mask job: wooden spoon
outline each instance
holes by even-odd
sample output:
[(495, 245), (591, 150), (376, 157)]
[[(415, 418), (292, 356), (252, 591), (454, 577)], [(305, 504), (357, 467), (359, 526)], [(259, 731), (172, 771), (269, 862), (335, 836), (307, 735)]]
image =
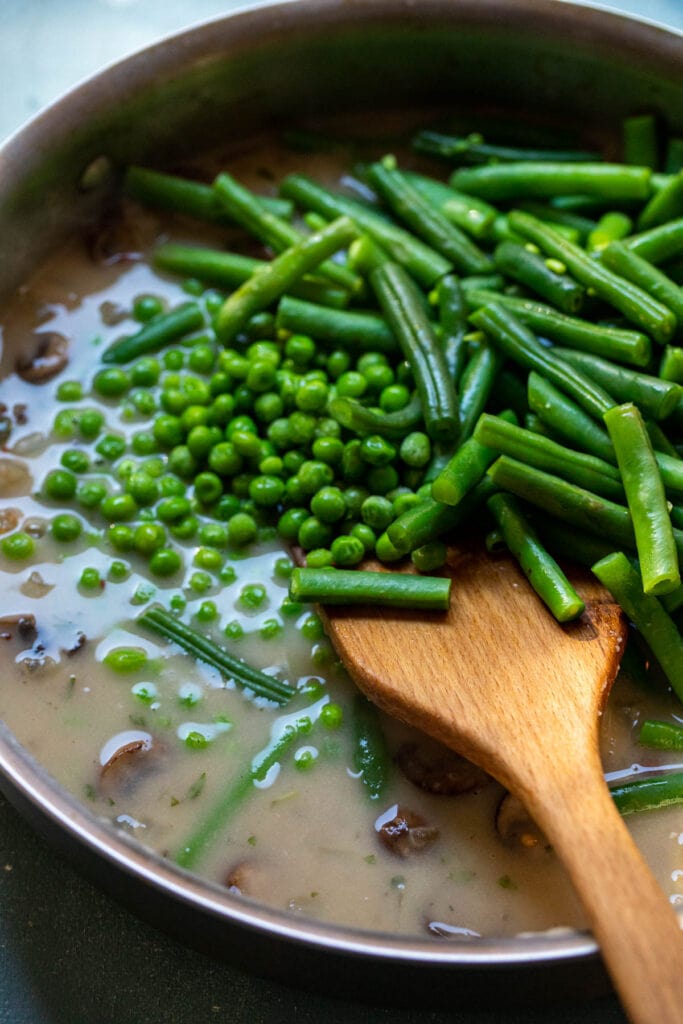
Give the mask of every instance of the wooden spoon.
[(522, 800), (563, 862), (583, 904), (622, 1003), (635, 1024), (680, 1024), (683, 1020), (683, 936), (675, 913), (651, 874), (624, 825), (605, 784), (598, 746), (599, 718), (621, 658), (627, 630), (620, 610), (597, 580), (583, 570), (572, 571), (572, 580), (586, 603), (586, 611), (577, 622), (561, 627), (542, 605), (516, 564), (511, 559), (493, 559), (479, 546), (450, 547), (446, 570), (454, 579), (449, 613), (433, 615), (375, 607), (329, 607), (322, 610), (331, 640), (355, 682), (378, 707), (443, 742), (485, 769)]

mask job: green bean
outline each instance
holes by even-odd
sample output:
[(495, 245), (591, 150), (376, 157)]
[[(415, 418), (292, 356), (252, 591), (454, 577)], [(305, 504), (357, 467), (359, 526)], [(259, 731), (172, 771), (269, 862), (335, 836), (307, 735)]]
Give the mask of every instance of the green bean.
[(251, 759), (247, 767), (236, 778), (189, 837), (184, 841), (175, 856), (176, 863), (187, 869), (194, 868), (203, 855), (208, 845), (225, 826), (244, 801), (256, 788), (256, 784), (264, 781), (270, 769), (281, 761), (283, 756), (296, 740), (303, 736), (310, 727), (311, 720), (317, 718), (321, 709), (327, 702), (326, 697), (314, 706), (287, 716), (276, 730), (271, 742)]
[(145, 325), (132, 335), (120, 339), (107, 348), (100, 356), (103, 363), (126, 363), (140, 356), (156, 351), (168, 343), (193, 332), (204, 326), (204, 314), (196, 302), (185, 302), (167, 313), (161, 314)]
[(624, 244), (633, 252), (654, 264), (660, 264), (680, 254), (683, 250), (683, 217), (679, 217), (624, 239)]
[(545, 259), (525, 246), (511, 241), (499, 243), (494, 253), (494, 262), (497, 268), (508, 276), (528, 287), (565, 313), (576, 313), (582, 308), (585, 295), (584, 287), (565, 274), (556, 272), (549, 267)]
[(593, 565), (593, 572), (609, 591), (642, 635), (659, 664), (677, 696), (683, 701), (683, 639), (676, 625), (655, 596), (643, 593), (641, 577), (623, 552), (615, 552)]
[(594, 220), (569, 210), (558, 209), (548, 203), (543, 203), (533, 200), (526, 200), (518, 203), (518, 208), (536, 217), (542, 221), (563, 229), (572, 231), (576, 239), (583, 243), (595, 229), (597, 225)]
[(634, 530), (644, 593), (659, 596), (673, 591), (681, 582), (678, 564), (678, 556), (666, 502), (666, 495), (646, 428), (639, 410), (631, 403), (615, 407), (607, 412), (604, 417), (616, 454)]
[(446, 275), (439, 283), (437, 289), (437, 298), (441, 331), (441, 343), (449, 375), (455, 386), (459, 384), (467, 357), (467, 344), (465, 337), (468, 331), (466, 308), (459, 279), (454, 275)]
[(358, 569), (333, 569), (295, 568), (290, 576), (289, 593), (290, 599), (299, 602), (315, 602), (325, 605), (369, 604), (390, 607), (418, 609), (425, 611), (445, 611), (449, 608), (451, 577), (436, 577), (402, 573), (391, 573)]
[(502, 490), (509, 490), (520, 498), (565, 522), (587, 531), (610, 539), (614, 544), (632, 549), (636, 546), (630, 514), (627, 508), (545, 472), (503, 455), (498, 458), (487, 471), (494, 484)]
[(368, 276), (375, 269), (382, 264), (390, 261), (390, 255), (377, 241), (364, 234), (352, 242), (349, 249), (348, 258), (349, 266), (361, 275)]
[(302, 207), (312, 209), (326, 217), (349, 216), (358, 226), (361, 233), (366, 233), (388, 253), (392, 260), (401, 264), (423, 286), (430, 287), (453, 268), (451, 263), (430, 247), (426, 245), (409, 232), (389, 222), (375, 212), (352, 200), (334, 193), (303, 175), (296, 174), (285, 177), (281, 187), (282, 194), (292, 199)]
[(454, 385), (449, 376), (444, 355), (427, 316), (420, 293), (408, 275), (399, 264), (388, 263), (377, 268), (371, 275), (371, 282), (390, 327), (412, 369), (421, 403), (426, 432), (435, 440), (452, 440), (457, 436), (459, 429), (458, 401)]
[(601, 259), (605, 266), (642, 288), (674, 313), (679, 331), (683, 326), (683, 294), (680, 287), (673, 282), (667, 275), (620, 242), (612, 242), (601, 251)]
[[(286, 220), (276, 216), (260, 204), (258, 198), (229, 174), (223, 172), (217, 176), (213, 183), (213, 188), (221, 204), (227, 211), (233, 220), (278, 253), (300, 243), (306, 237)], [(330, 261), (324, 261), (318, 268), (318, 272), (336, 284), (350, 291), (353, 296), (362, 292), (364, 286), (361, 278), (347, 267)]]
[(648, 720), (642, 723), (638, 739), (641, 745), (660, 749), (675, 750), (683, 750), (683, 726), (664, 721)]
[(536, 162), (541, 161), (567, 162), (576, 163), (596, 160), (596, 153), (574, 150), (531, 149), (520, 147), (510, 147), (486, 143), (480, 133), (472, 133), (465, 137), (448, 135), (433, 131), (423, 130), (414, 135), (412, 146), (419, 152), (443, 158), (452, 162), (467, 164), (487, 164), (490, 160), (498, 163), (528, 161)]
[(544, 543), (555, 556), (564, 559), (570, 560), (588, 568), (614, 550), (614, 544), (608, 539), (585, 532), (535, 510), (533, 522)]
[(381, 316), (367, 312), (337, 310), (284, 295), (278, 305), (276, 322), (278, 329), (309, 336), (320, 342), (326, 342), (355, 351), (368, 351), (395, 353), (398, 349), (397, 341), (387, 323)]
[(565, 362), (552, 352), (542, 347), (534, 335), (506, 308), (496, 301), (481, 308), (470, 315), (470, 321), (485, 332), (505, 354), (526, 369), (532, 369), (545, 376), (581, 404), (584, 409), (596, 418), (600, 418), (607, 409), (616, 404), (610, 395), (580, 370), (570, 371)]
[(656, 171), (658, 164), (658, 151), (656, 122), (654, 117), (650, 114), (643, 114), (624, 118), (623, 125), (624, 162), (628, 164), (648, 167)]
[(251, 316), (267, 307), (286, 292), (308, 272), (314, 269), (327, 258), (346, 246), (357, 234), (355, 226), (349, 218), (340, 217), (321, 231), (305, 238), (259, 270), (226, 299), (216, 316), (215, 327), (219, 338), (226, 344), (231, 342)]
[(664, 381), (657, 377), (614, 364), (597, 356), (564, 348), (554, 349), (557, 357), (593, 380), (616, 400), (613, 404), (631, 402), (637, 405), (645, 415), (657, 420), (665, 419), (672, 413), (683, 392), (680, 385), (670, 381)]
[(675, 447), (664, 433), (660, 425), (651, 419), (646, 419), (645, 424), (652, 445), (656, 452), (663, 453), (677, 460), (681, 458)]
[(404, 170), (405, 177), (421, 195), (439, 209), (447, 219), (479, 240), (488, 238), (497, 213), (495, 208), (481, 199), (454, 190), (442, 182), (430, 177), (413, 172)]
[(484, 273), (491, 269), (491, 260), (485, 253), (415, 189), (398, 168), (394, 157), (385, 157), (382, 161), (372, 164), (367, 170), (368, 180), (400, 220), (404, 221), (416, 234), (444, 257), (459, 271), (465, 273)]
[(534, 300), (519, 298), (486, 290), (468, 287), (465, 282), (464, 287), (465, 301), (471, 310), (492, 302), (497, 302), (509, 309), (532, 331), (557, 343), (566, 345), (620, 362), (624, 362), (640, 367), (648, 366), (651, 359), (652, 346), (649, 338), (643, 333), (614, 327), (598, 325), (588, 321), (566, 316)]
[(638, 779), (634, 781), (611, 787), (610, 792), (619, 811), (623, 815), (635, 812), (654, 810), (683, 802), (683, 772), (671, 772), (652, 778)]
[(478, 419), (488, 402), (504, 359), (494, 346), (484, 340), (476, 346), (463, 370), (458, 388), (460, 423), (459, 441), (463, 442), (470, 436)]
[[(198, 219), (226, 223), (234, 223), (218, 202), (211, 186), (191, 180), (162, 173), (137, 166), (129, 166), (126, 171), (123, 181), (124, 194), (144, 204), (187, 215)], [(257, 196), (256, 200), (263, 208), (282, 218), (291, 218), (293, 211), (293, 205), (291, 201), (277, 197)]]
[(555, 434), (574, 447), (578, 447), (603, 460), (616, 464), (614, 450), (607, 431), (575, 402), (540, 374), (533, 372), (528, 375), (527, 391), (530, 408)]
[(296, 691), (287, 683), (264, 673), (235, 658), (208, 638), (180, 621), (175, 616), (157, 606), (148, 608), (138, 617), (138, 623), (178, 645), (186, 653), (216, 669), (224, 678), (233, 680), (239, 685), (250, 690), (255, 694), (281, 704), (289, 700)]
[(485, 476), (455, 507), (427, 498), (401, 514), (388, 527), (386, 533), (396, 551), (403, 555), (430, 542), (438, 539), (465, 522), (491, 495), (498, 488)]
[(633, 228), (632, 219), (626, 214), (620, 211), (609, 211), (602, 215), (600, 219), (588, 236), (587, 241), (587, 249), (591, 251), (600, 250), (610, 243), (628, 237)]
[(423, 420), (421, 400), (415, 392), (407, 405), (401, 409), (388, 413), (366, 406), (351, 397), (335, 396), (328, 405), (328, 414), (343, 426), (359, 435), (377, 435), (401, 441), (407, 434), (420, 426)]
[(679, 384), (683, 384), (683, 347), (666, 346), (663, 350), (659, 366), (659, 377), (665, 380), (672, 381)]
[(672, 137), (668, 139), (665, 161), (665, 172), (669, 174), (675, 174), (683, 169), (683, 138), (677, 137)]
[[(568, 448), (552, 440), (525, 429), (500, 417), (485, 413), (479, 418), (473, 437), (488, 450), (506, 455), (553, 474), (604, 497), (623, 501), (624, 491), (618, 469), (610, 463), (591, 455)], [(439, 500), (446, 501), (433, 487), (433, 496)]]
[(666, 343), (671, 337), (676, 326), (674, 314), (637, 286), (616, 275), (598, 262), (582, 249), (566, 240), (550, 227), (521, 211), (512, 211), (509, 216), (511, 226), (526, 238), (536, 244), (548, 255), (561, 260), (576, 279), (622, 313), (627, 318), (649, 333), (657, 342)]
[(655, 193), (640, 213), (638, 220), (638, 227), (642, 231), (665, 223), (683, 215), (683, 171), (679, 171), (677, 174), (670, 176), (669, 180)]
[(541, 543), (532, 527), (523, 514), (516, 500), (510, 495), (499, 493), (489, 499), (487, 505), (500, 527), (508, 548), (517, 560), (535, 591), (559, 622), (571, 621), (581, 615), (585, 609), (584, 603), (559, 566)]
[(368, 793), (371, 800), (378, 800), (383, 794), (389, 779), (391, 762), (384, 734), (380, 724), (377, 708), (361, 694), (357, 693), (354, 697), (352, 710), (353, 748), (353, 765)]
[[(257, 271), (268, 266), (268, 262), (234, 253), (194, 246), (166, 243), (157, 247), (153, 254), (154, 265), (161, 269), (192, 276), (204, 282), (228, 289), (233, 289), (243, 284)], [(307, 275), (291, 287), (291, 292), (301, 298), (336, 308), (342, 308), (348, 304), (350, 297), (348, 290), (336, 287), (323, 279)]]
[(510, 408), (521, 422), (529, 413), (527, 397), (527, 390), (526, 377), (517, 373), (515, 367), (503, 367), (497, 376), (491, 394), (491, 406), (500, 409)]
[(500, 163), (456, 170), (449, 180), (451, 187), (491, 201), (532, 197), (547, 198), (575, 193), (614, 202), (622, 200), (645, 200), (649, 197), (651, 172), (649, 168), (606, 163), (569, 163), (546, 161)]
[[(481, 480), (488, 467), (497, 455), (497, 450), (474, 436), (470, 436), (462, 443), (432, 483), (431, 493), (434, 500), (450, 505), (457, 505), (468, 492)], [(500, 414), (501, 422), (510, 425), (516, 424), (516, 416), (508, 410)]]

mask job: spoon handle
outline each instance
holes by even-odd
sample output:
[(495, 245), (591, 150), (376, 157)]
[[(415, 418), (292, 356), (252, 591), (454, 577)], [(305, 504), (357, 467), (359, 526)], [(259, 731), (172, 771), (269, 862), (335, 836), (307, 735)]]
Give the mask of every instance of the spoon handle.
[(528, 793), (528, 806), (563, 861), (586, 911), (606, 965), (624, 1007), (633, 1024), (680, 1024), (683, 1019), (683, 936), (677, 916), (644, 861), (614, 804), (600, 773), (594, 775), (584, 766), (583, 778), (554, 776), (553, 784), (534, 796)]

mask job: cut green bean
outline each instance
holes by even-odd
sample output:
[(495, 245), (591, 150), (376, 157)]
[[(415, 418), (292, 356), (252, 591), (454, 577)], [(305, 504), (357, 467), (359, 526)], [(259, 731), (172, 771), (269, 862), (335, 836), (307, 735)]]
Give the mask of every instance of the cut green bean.
[(278, 304), (276, 324), (279, 329), (312, 337), (317, 341), (328, 343), (358, 352), (369, 351), (392, 353), (398, 351), (398, 344), (384, 317), (368, 312), (338, 310), (284, 295)]
[(659, 596), (670, 592), (678, 587), (681, 581), (678, 565), (678, 556), (667, 506), (664, 487), (646, 428), (639, 410), (632, 403), (616, 406), (605, 414), (604, 419), (614, 447), (632, 521), (639, 560), (644, 593)]
[(585, 294), (584, 287), (564, 273), (558, 273), (549, 267), (547, 261), (537, 253), (532, 251), (526, 246), (510, 241), (499, 243), (494, 253), (494, 261), (497, 268), (505, 274), (529, 288), (564, 313), (577, 313), (583, 305)]
[(403, 170), (404, 174), (408, 180), (421, 195), (439, 209), (447, 219), (478, 239), (487, 239), (490, 235), (491, 229), (497, 214), (496, 208), (478, 198), (452, 189), (444, 183), (433, 178), (410, 171)]
[(499, 371), (503, 363), (503, 358), (496, 348), (484, 338), (474, 348), (463, 370), (458, 389), (460, 424), (459, 442), (463, 442), (470, 436), (481, 413), (487, 405), (498, 377)]
[(573, 447), (581, 449), (607, 462), (616, 463), (614, 449), (604, 426), (586, 413), (580, 406), (540, 374), (532, 372), (528, 377), (527, 391), (530, 408), (551, 431)]
[(404, 555), (428, 543), (443, 537), (449, 532), (466, 522), (470, 516), (482, 506), (495, 491), (497, 487), (488, 477), (484, 477), (455, 507), (427, 498), (398, 516), (386, 531), (389, 539), (397, 552)]
[[(624, 501), (624, 491), (618, 469), (610, 463), (591, 455), (568, 448), (550, 439), (534, 433), (498, 416), (483, 413), (475, 427), (474, 438), (488, 450), (509, 456), (520, 461), (561, 477), (568, 481), (602, 496), (618, 501)], [(436, 493), (433, 486), (433, 497), (443, 501), (447, 499)]]
[[(224, 172), (217, 176), (213, 183), (213, 188), (221, 205), (225, 208), (233, 220), (278, 253), (302, 242), (306, 236), (299, 231), (286, 220), (275, 215), (260, 204), (257, 196), (238, 182), (234, 177)], [(318, 268), (318, 272), (336, 284), (350, 291), (352, 295), (360, 294), (364, 287), (362, 279), (350, 269), (331, 261), (324, 261)], [(318, 230), (324, 229), (323, 224)]]
[(607, 555), (613, 552), (614, 544), (608, 539), (584, 531), (535, 510), (533, 520), (534, 525), (548, 549), (558, 558), (570, 560), (588, 568)]
[(683, 215), (683, 171), (679, 171), (677, 174), (670, 176), (669, 180), (654, 194), (642, 211), (638, 219), (638, 228), (643, 231), (665, 223)]
[(593, 565), (593, 572), (609, 591), (642, 635), (678, 697), (683, 701), (683, 639), (676, 625), (655, 596), (644, 594), (640, 575), (623, 552), (615, 552)]
[(624, 118), (623, 124), (624, 163), (633, 165), (648, 167), (653, 170), (657, 169), (659, 164), (656, 120), (652, 114), (643, 114)]
[(611, 795), (618, 809), (623, 816), (630, 813), (655, 810), (683, 802), (683, 772), (669, 772), (663, 775), (651, 778), (638, 779), (634, 781), (621, 784), (610, 788)]
[(683, 217), (679, 217), (624, 239), (624, 243), (629, 249), (650, 262), (657, 265), (679, 255), (683, 250)]
[(233, 340), (251, 316), (269, 306), (285, 293), (307, 273), (316, 268), (330, 256), (347, 246), (358, 233), (350, 218), (340, 217), (321, 231), (306, 237), (259, 270), (226, 299), (216, 316), (215, 327), (219, 338), (227, 345)]
[(498, 302), (493, 302), (470, 314), (470, 321), (485, 332), (504, 354), (526, 369), (533, 370), (543, 375), (572, 397), (591, 415), (597, 419), (615, 403), (614, 399), (585, 373), (573, 367), (573, 372), (567, 367), (566, 363), (552, 352), (542, 347), (535, 336), (516, 317), (512, 312)]
[(121, 364), (126, 363), (143, 355), (156, 351), (172, 341), (179, 339), (205, 326), (204, 315), (198, 304), (194, 302), (186, 302), (167, 313), (161, 314), (142, 327), (134, 334), (116, 341), (101, 354), (101, 362)]
[(377, 434), (390, 439), (401, 440), (410, 432), (420, 427), (423, 421), (422, 406), (419, 396), (415, 392), (407, 404), (402, 409), (387, 413), (364, 405), (355, 399), (345, 396), (335, 396), (328, 405), (328, 414), (343, 426), (362, 436)]
[(649, 197), (651, 172), (649, 168), (606, 163), (569, 163), (546, 161), (530, 161), (493, 164), (457, 170), (449, 179), (450, 187), (493, 201), (534, 197), (545, 198), (571, 194), (579, 194), (615, 202), (623, 200), (645, 200)]
[(353, 754), (353, 765), (371, 800), (378, 800), (384, 792), (390, 776), (391, 760), (386, 741), (380, 722), (377, 708), (361, 694), (357, 693), (354, 697), (352, 710)]
[(676, 318), (679, 334), (683, 325), (683, 291), (666, 274), (623, 244), (615, 241), (606, 246), (601, 253), (601, 259), (604, 265), (640, 287), (673, 312)]
[(390, 327), (412, 369), (421, 404), (426, 431), (433, 440), (452, 440), (457, 436), (460, 426), (457, 397), (454, 384), (449, 375), (443, 351), (426, 314), (422, 298), (416, 286), (399, 264), (387, 263), (377, 268), (371, 275), (371, 282)]
[(187, 869), (193, 869), (202, 858), (210, 843), (227, 824), (242, 804), (267, 777), (270, 770), (279, 763), (297, 739), (303, 736), (310, 730), (311, 722), (316, 720), (327, 701), (326, 697), (315, 705), (276, 721), (271, 742), (255, 755), (248, 766), (232, 783), (211, 809), (209, 813), (181, 846), (175, 857), (176, 863)]
[(570, 349), (558, 348), (554, 350), (558, 358), (593, 380), (616, 400), (613, 404), (631, 402), (637, 405), (645, 416), (649, 416), (658, 421), (667, 418), (674, 410), (683, 393), (680, 385), (648, 374), (644, 374), (629, 368), (619, 366), (599, 357)]
[(542, 544), (514, 498), (510, 495), (499, 493), (489, 499), (487, 505), (501, 529), (507, 546), (519, 563), (534, 590), (559, 622), (571, 621), (581, 615), (585, 609), (584, 603), (559, 566)]
[(668, 722), (648, 719), (642, 723), (638, 738), (640, 745), (661, 749), (672, 750), (683, 750), (683, 726)]
[(392, 260), (401, 264), (423, 286), (430, 287), (436, 283), (440, 277), (452, 270), (452, 264), (433, 249), (422, 242), (409, 232), (391, 223), (363, 205), (329, 190), (303, 175), (295, 174), (285, 178), (281, 186), (281, 193), (304, 208), (312, 209), (326, 217), (349, 216), (358, 226), (361, 233), (366, 233), (388, 253)]
[(426, 242), (462, 273), (486, 273), (492, 267), (490, 258), (466, 235), (427, 200), (422, 195), (399, 170), (393, 157), (386, 157), (380, 162), (374, 163), (367, 168), (367, 176), (370, 183), (390, 207), (397, 217), (408, 225), (416, 235)]
[(584, 250), (563, 238), (551, 227), (520, 211), (512, 211), (508, 217), (513, 229), (535, 244), (548, 255), (560, 260), (577, 280), (622, 313), (626, 318), (635, 323), (660, 343), (668, 343), (677, 325), (672, 312), (636, 285), (630, 283), (603, 266)]
[(348, 570), (333, 568), (295, 568), (290, 576), (289, 593), (290, 599), (299, 602), (315, 602), (325, 605), (365, 604), (430, 611), (445, 611), (449, 608), (451, 581), (450, 577), (436, 577), (413, 574), (355, 569)]
[(454, 275), (447, 275), (438, 283), (437, 296), (441, 334), (441, 344), (449, 375), (457, 389), (467, 358), (467, 344), (465, 337), (468, 331), (467, 311), (459, 279)]
[(597, 324), (584, 320), (567, 316), (535, 300), (515, 297), (489, 290), (470, 287), (465, 281), (463, 287), (466, 303), (471, 310), (495, 301), (509, 309), (529, 328), (537, 334), (552, 341), (613, 360), (641, 367), (647, 367), (651, 361), (652, 346), (649, 338), (641, 332)]
[(683, 384), (683, 347), (666, 346), (663, 350), (659, 366), (659, 377), (665, 380), (672, 381), (679, 384)]
[(137, 621), (140, 625), (164, 637), (179, 646), (184, 652), (216, 669), (222, 676), (251, 691), (257, 696), (263, 697), (281, 704), (289, 700), (295, 693), (295, 689), (285, 682), (260, 671), (235, 658), (208, 638), (191, 627), (183, 623), (170, 613), (158, 606), (148, 608), (139, 617)]
[[(146, 205), (204, 220), (221, 223), (234, 223), (217, 201), (215, 193), (210, 185), (136, 166), (129, 166), (126, 171), (123, 182), (124, 194)], [(256, 200), (263, 208), (282, 218), (289, 219), (293, 212), (293, 203), (289, 200), (267, 196), (256, 196)]]
[(587, 238), (587, 251), (599, 251), (611, 242), (620, 240), (627, 237), (633, 229), (633, 221), (628, 215), (620, 211), (610, 211), (603, 214)]
[[(432, 483), (431, 493), (434, 500), (450, 505), (457, 505), (464, 497), (482, 478), (487, 469), (498, 453), (496, 449), (488, 446), (474, 436), (470, 436), (462, 443)], [(515, 415), (509, 411), (505, 411), (498, 417), (503, 424), (514, 425), (516, 421)]]
[[(153, 260), (155, 267), (175, 273), (196, 277), (203, 282), (231, 290), (238, 287), (251, 278), (255, 272), (268, 266), (268, 262), (230, 252), (195, 246), (187, 246), (174, 243), (165, 243), (154, 249)], [(350, 297), (348, 290), (337, 287), (322, 278), (307, 275), (292, 285), (291, 293), (303, 299), (336, 308), (343, 308), (349, 303)]]
[(440, 157), (453, 163), (472, 164), (485, 164), (491, 161), (497, 163), (528, 161), (550, 161), (568, 163), (577, 163), (596, 160), (596, 154), (591, 152), (576, 150), (533, 149), (529, 148), (504, 146), (487, 143), (479, 133), (472, 133), (466, 136), (455, 136), (427, 130), (422, 130), (413, 137), (412, 144), (416, 151), (430, 155)]

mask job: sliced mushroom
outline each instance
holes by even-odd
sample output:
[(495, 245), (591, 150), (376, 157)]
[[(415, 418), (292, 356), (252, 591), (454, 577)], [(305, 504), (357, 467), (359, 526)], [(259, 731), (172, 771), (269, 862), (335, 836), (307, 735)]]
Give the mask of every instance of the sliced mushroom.
[(39, 384), (50, 380), (68, 364), (68, 343), (66, 338), (57, 332), (35, 333), (36, 345), (34, 353), (29, 357), (21, 357), (17, 363), (17, 373), (23, 379), (31, 383)]
[(378, 829), (379, 838), (385, 847), (393, 853), (404, 858), (416, 853), (422, 852), (437, 840), (439, 832), (436, 827), (428, 825), (425, 820), (418, 814), (409, 809), (399, 807), (396, 814), (391, 820), (383, 822)]
[(2, 457), (0, 461), (0, 494), (4, 498), (26, 494), (31, 490), (32, 477), (28, 467), (24, 462), (17, 459)]
[(19, 613), (2, 616), (0, 619), (0, 639), (10, 640), (16, 635), (26, 640), (33, 640), (36, 635), (36, 624), (35, 617), (29, 613)]
[(496, 831), (503, 842), (508, 846), (527, 849), (538, 848), (549, 849), (549, 842), (535, 824), (521, 801), (511, 793), (507, 793), (501, 800), (497, 809), (495, 821)]
[(21, 584), (19, 589), (24, 596), (34, 599), (38, 599), (44, 596), (54, 589), (55, 584), (51, 584), (46, 582), (38, 571), (34, 570), (29, 575), (26, 581)]
[(262, 868), (253, 861), (242, 861), (233, 866), (228, 872), (225, 878), (225, 884), (229, 891), (237, 894), (251, 896), (258, 896), (259, 892), (263, 893), (264, 889)]
[(452, 796), (480, 789), (491, 781), (487, 773), (453, 751), (440, 744), (426, 738), (418, 744), (414, 742), (402, 744), (397, 753), (396, 760), (401, 770), (408, 780), (421, 789), (432, 794)]
[(139, 260), (144, 246), (140, 234), (132, 217), (126, 217), (120, 208), (107, 211), (100, 222), (87, 239), (88, 252), (93, 262), (111, 265), (120, 263), (133, 262)]
[(20, 509), (12, 507), (0, 508), (0, 535), (8, 533), (17, 529), (22, 518), (22, 513)]
[(114, 799), (129, 794), (138, 784), (158, 766), (161, 753), (161, 747), (148, 736), (139, 736), (122, 743), (117, 747), (101, 768), (99, 780), (99, 789), (102, 795)]

